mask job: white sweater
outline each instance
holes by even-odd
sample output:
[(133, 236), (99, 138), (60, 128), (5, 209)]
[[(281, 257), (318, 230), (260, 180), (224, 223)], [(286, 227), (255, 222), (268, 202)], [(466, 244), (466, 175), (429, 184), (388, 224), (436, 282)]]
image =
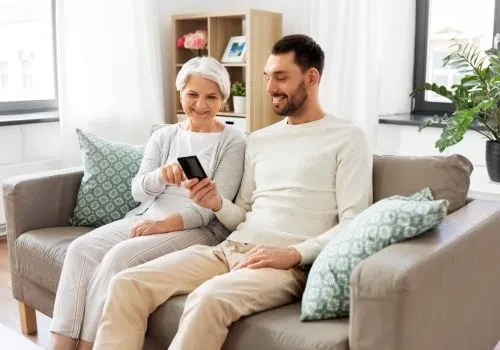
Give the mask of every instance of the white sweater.
[(250, 244), (280, 247), (295, 247), (302, 255), (301, 265), (311, 264), (331, 237), (347, 222), (370, 205), (372, 201), (372, 155), (369, 149), (365, 135), (359, 127), (344, 119), (327, 116), (317, 121), (298, 125), (289, 125), (285, 120), (251, 134), (246, 147), (244, 172), (241, 186), (234, 205), (229, 199), (224, 199), (222, 207), (215, 215), (230, 230), (237, 229), (226, 239)]

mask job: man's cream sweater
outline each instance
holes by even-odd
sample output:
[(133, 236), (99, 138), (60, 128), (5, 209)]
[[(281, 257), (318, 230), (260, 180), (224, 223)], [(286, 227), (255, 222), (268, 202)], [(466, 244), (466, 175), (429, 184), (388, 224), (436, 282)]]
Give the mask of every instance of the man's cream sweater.
[(301, 264), (311, 264), (331, 237), (347, 222), (371, 204), (372, 200), (372, 157), (364, 133), (360, 128), (349, 121), (331, 116), (326, 116), (320, 120), (298, 125), (287, 125), (287, 119), (253, 133), (249, 138), (245, 155), (244, 173), (240, 189), (234, 204), (229, 199), (224, 199), (222, 207), (215, 215), (229, 230), (236, 230), (226, 239), (257, 245), (280, 247), (294, 247), (302, 254)]

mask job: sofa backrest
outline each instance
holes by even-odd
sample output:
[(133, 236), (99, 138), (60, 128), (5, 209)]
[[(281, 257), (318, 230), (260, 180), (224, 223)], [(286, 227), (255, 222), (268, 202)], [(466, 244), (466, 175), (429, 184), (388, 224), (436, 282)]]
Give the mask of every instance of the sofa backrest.
[(450, 203), (448, 211), (450, 213), (464, 206), (466, 202), (470, 183), (470, 175), (473, 169), (472, 163), (465, 157), (461, 155), (456, 154), (449, 156), (430, 156), (420, 157), (398, 156), (374, 156), (373, 173), (373, 196), (375, 201), (394, 195), (409, 195), (418, 191), (426, 187), (430, 187), (435, 199), (447, 199)]

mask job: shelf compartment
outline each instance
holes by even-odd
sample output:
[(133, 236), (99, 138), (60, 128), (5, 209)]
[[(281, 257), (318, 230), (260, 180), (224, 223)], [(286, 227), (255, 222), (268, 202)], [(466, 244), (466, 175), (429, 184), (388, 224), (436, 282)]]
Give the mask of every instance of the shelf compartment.
[(194, 32), (199, 29), (204, 30), (208, 32), (208, 18), (196, 18), (194, 19), (188, 19), (178, 20), (174, 22), (174, 28), (173, 32), (175, 37), (174, 39), (175, 51), (175, 63), (180, 64), (186, 62), (194, 56), (191, 51), (187, 49), (177, 47), (177, 39), (182, 35)]

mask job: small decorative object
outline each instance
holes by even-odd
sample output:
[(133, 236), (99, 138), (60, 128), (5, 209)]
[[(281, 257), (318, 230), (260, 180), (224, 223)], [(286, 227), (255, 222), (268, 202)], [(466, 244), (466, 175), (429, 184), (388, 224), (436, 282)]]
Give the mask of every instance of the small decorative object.
[(207, 55), (208, 38), (207, 35), (207, 30), (199, 29), (194, 32), (185, 34), (181, 36), (177, 39), (177, 47), (187, 49), (192, 51), (194, 57)]
[(432, 91), (451, 100), (455, 107), (455, 111), (450, 115), (445, 114), (441, 116), (436, 115), (432, 120), (424, 121), (420, 126), (419, 130), (436, 123), (443, 123), (444, 127), (439, 139), (435, 142), (435, 146), (441, 152), (461, 141), (469, 128), (481, 134), (487, 139), (486, 152), (486, 163), (489, 176), (492, 181), (500, 182), (500, 51), (495, 48), (482, 52), (472, 44), (454, 41), (452, 45), (454, 51), (443, 59), (443, 67), (447, 66), (463, 74), (461, 81), (449, 88), (432, 83), (426, 83), (411, 93), (412, 97), (427, 90)]
[(230, 38), (227, 45), (223, 55), (221, 59), (221, 62), (229, 63), (234, 62), (245, 62), (246, 56), (247, 45), (246, 36), (235, 36)]
[(244, 83), (237, 81), (231, 85), (231, 93), (233, 97), (233, 103), (234, 113), (239, 113), (244, 114), (246, 109), (245, 107), (246, 105), (246, 88)]

